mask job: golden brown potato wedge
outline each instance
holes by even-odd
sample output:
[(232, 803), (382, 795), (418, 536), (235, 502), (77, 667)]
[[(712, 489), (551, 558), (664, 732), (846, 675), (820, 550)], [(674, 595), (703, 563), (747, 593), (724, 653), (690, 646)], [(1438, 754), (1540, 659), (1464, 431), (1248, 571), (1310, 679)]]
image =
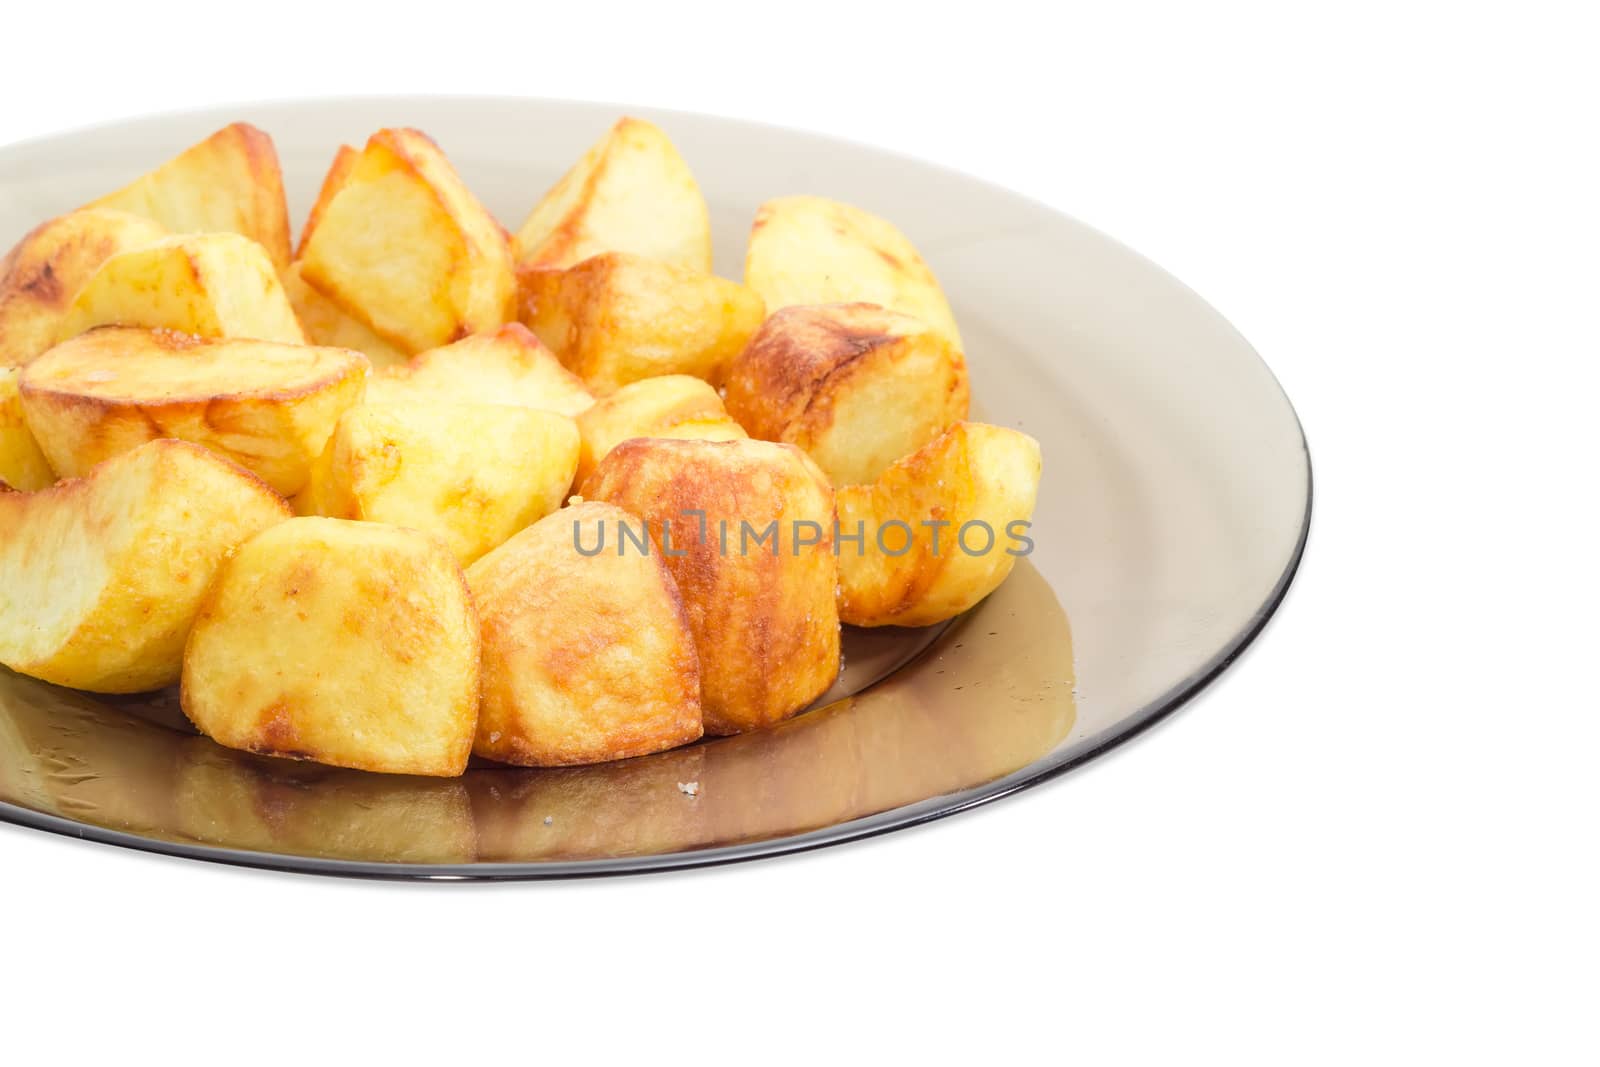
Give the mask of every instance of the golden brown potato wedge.
[(726, 386), (727, 409), (755, 438), (792, 443), (809, 453), (836, 487), (872, 482), (893, 462), (923, 446), (969, 413), (969, 384), (964, 356), (947, 338), (915, 319), (867, 303), (784, 308), (768, 319), (731, 367)]
[(763, 321), (765, 310), (761, 298), (748, 288), (715, 276), (626, 253), (603, 253), (563, 271), (523, 271), (521, 277), (524, 320), (551, 350), (601, 396), (633, 381), (666, 374), (689, 374), (718, 383), (727, 364), (736, 356)]
[(303, 488), (314, 460), (321, 454), (341, 415), (362, 398), (368, 365), (364, 356), (348, 350), (233, 339), (205, 339), (167, 331), (103, 326), (56, 346), (21, 371), (21, 394), (27, 420), (56, 473), (77, 478), (102, 461), (158, 438), (176, 438), (204, 445), (257, 474), (280, 494), (291, 495)]
[(559, 508), (571, 486), (579, 449), (578, 433), (571, 419), (553, 413), (509, 406), (466, 404), (363, 404), (345, 413), (313, 469), (308, 486), (294, 501), (300, 513), (388, 523), (427, 531), (441, 538), (463, 564), (471, 562), (531, 523)]
[(707, 274), (712, 270), (709, 216), (704, 199), (688, 167), (663, 131), (647, 121), (626, 117), (618, 121), (546, 194), (517, 232), (514, 244), (518, 267), (533, 269), (564, 269), (600, 253), (615, 251), (631, 252)]
[(320, 188), (318, 196), (309, 212), (295, 253), (297, 257), (303, 254), (311, 235), (319, 224), (327, 206), (342, 188), (353, 172), (362, 154), (348, 145), (340, 145)]
[(407, 355), (376, 333), (362, 321), (348, 314), (335, 303), (307, 284), (302, 277), (300, 262), (294, 262), (281, 276), (282, 286), (308, 343), (316, 345), (350, 349), (366, 355), (374, 368), (404, 365), (407, 361)]
[(118, 209), (151, 219), (173, 233), (233, 232), (261, 244), (277, 270), (286, 268), (289, 261), (289, 223), (281, 170), (271, 136), (246, 123), (235, 123), (220, 130), (125, 187), (94, 202), (90, 207)]
[[(282, 274), (282, 283), (307, 338), (313, 344), (348, 348), (364, 353), (376, 368), (401, 365), (408, 360), (407, 354), (372, 329), (367, 323), (349, 312), (305, 281), (302, 263), (297, 259)], [(362, 154), (343, 144), (336, 155), (302, 231), (297, 255), (303, 252), (328, 205), (349, 177)]]
[(63, 319), (76, 293), (106, 259), (120, 251), (135, 248), (166, 236), (166, 231), (156, 223), (136, 215), (109, 209), (87, 209), (49, 220), (26, 235), (0, 263), (0, 368), (24, 365), (57, 342)]
[(298, 259), (303, 280), (404, 352), (412, 354), (457, 340), (471, 333), (493, 331), (514, 317), (515, 287), (509, 242), (505, 232), (468, 190), (435, 143), (415, 129), (386, 129), (374, 134), (331, 198), (322, 206)]
[(602, 399), (577, 417), (581, 446), (575, 483), (581, 485), (607, 453), (623, 441), (640, 437), (710, 440), (733, 440), (748, 437), (743, 428), (728, 415), (716, 390), (699, 378), (682, 375), (669, 375), (637, 381)]
[(369, 383), (368, 398), (369, 403), (424, 402), (454, 402), (515, 405), (574, 417), (594, 404), (594, 398), (582, 381), (561, 365), (527, 328), (514, 322), (492, 333), (476, 334), (446, 346), (418, 354), (405, 365), (386, 368), (374, 375)]
[(887, 469), (874, 484), (838, 489), (840, 614), (843, 621), (860, 626), (925, 626), (942, 621), (974, 607), (1004, 581), (1018, 557), (1032, 548), (1026, 531), (1036, 500), (1041, 471), (1040, 445), (1031, 437), (1007, 428), (963, 422)]
[(744, 283), (762, 296), (770, 312), (789, 306), (861, 302), (872, 303), (920, 319), (964, 351), (954, 317), (937, 280), (909, 239), (889, 222), (858, 208), (817, 196), (793, 196), (769, 200), (758, 209), (747, 252)]
[(17, 490), (29, 492), (47, 487), (56, 481), (52, 468), (27, 425), (19, 387), (20, 372), (19, 368), (0, 368), (0, 481)]
[(204, 337), (232, 337), (303, 345), (305, 338), (274, 268), (259, 244), (233, 233), (173, 235), (108, 257), (78, 292), (60, 325), (59, 340), (67, 340), (97, 326), (116, 325), (172, 330)]
[(601, 762), (653, 753), (694, 741), (702, 735), (698, 659), (675, 583), (658, 555), (583, 552), (601, 536), (601, 527), (639, 521), (617, 507), (599, 502), (581, 502), (545, 517), (472, 564), (466, 574), (483, 626), (483, 695), (474, 750), (480, 756), (518, 765), (553, 766)]
[(161, 439), (97, 466), (85, 479), (66, 481), (35, 493), (0, 494), (0, 662), (16, 671), (64, 686), (106, 692), (137, 692), (170, 684), (178, 679), (183, 645), (206, 586), (225, 554), (242, 540), (289, 517), (287, 504), (254, 475), (202, 447), (185, 442)]
[(439, 776), (460, 775), (470, 754), (479, 697), (479, 625), (463, 575), (445, 546), (425, 533), (379, 524), (306, 517), (286, 521), (246, 541), (223, 563), (202, 604), (184, 653), (181, 689), (182, 708), (199, 730), (226, 747), (377, 772)]
[[(823, 474), (794, 446), (749, 440), (719, 441), (633, 439), (613, 448), (582, 487), (583, 497), (610, 502), (648, 521), (652, 548), (661, 552), (679, 587), (700, 659), (705, 732), (725, 735), (769, 725), (799, 712), (829, 688), (839, 669), (839, 626), (835, 602), (836, 568), (832, 552), (833, 494)], [(608, 529), (613, 551), (634, 551), (627, 528)]]

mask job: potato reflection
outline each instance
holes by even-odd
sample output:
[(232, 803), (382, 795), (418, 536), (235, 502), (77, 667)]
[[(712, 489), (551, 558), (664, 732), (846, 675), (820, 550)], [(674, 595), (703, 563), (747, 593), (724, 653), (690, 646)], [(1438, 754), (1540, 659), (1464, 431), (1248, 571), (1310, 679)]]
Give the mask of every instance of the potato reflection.
[(695, 847), (706, 838), (702, 805), (696, 795), (703, 775), (704, 746), (693, 746), (645, 757), (584, 767), (541, 769), (486, 767), (469, 771), (465, 779), (472, 797), (480, 844), (479, 859), (486, 862), (580, 859), (649, 854)]
[[(1069, 622), (1042, 577), (1023, 559), (1003, 587), (891, 678), (771, 729), (617, 763), (559, 770), (475, 766), (458, 780), (395, 777), (274, 759), (223, 749), (182, 729), (169, 692), (108, 702), (0, 671), (0, 800), (108, 828), (238, 849), (377, 862), (441, 863), (587, 860), (709, 848), (802, 833), (983, 784), (1034, 763), (1067, 739), (1076, 721)], [(929, 640), (924, 631), (889, 637), (880, 631), (847, 651), (857, 684), (865, 684), (898, 659), (896, 642), (908, 652)]]
[(175, 829), (185, 838), (225, 847), (320, 857), (403, 863), (465, 863), (476, 857), (475, 831), (466, 789), (461, 780), (382, 775), (228, 751), (202, 737), (188, 738), (174, 788)]

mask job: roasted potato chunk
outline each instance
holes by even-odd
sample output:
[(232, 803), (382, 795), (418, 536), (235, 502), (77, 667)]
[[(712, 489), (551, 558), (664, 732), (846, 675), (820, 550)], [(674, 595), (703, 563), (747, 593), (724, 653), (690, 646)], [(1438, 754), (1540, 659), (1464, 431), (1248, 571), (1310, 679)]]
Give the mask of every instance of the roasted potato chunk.
[(514, 281), (508, 236), (467, 189), (436, 144), (416, 129), (385, 129), (373, 135), (343, 181), (319, 211), (299, 257), (302, 279), (405, 353), (412, 354), (454, 341), (471, 333), (493, 331), (514, 317)]
[(577, 461), (580, 440), (571, 419), (548, 412), (501, 405), (399, 403), (357, 406), (342, 416), (295, 507), (303, 514), (370, 520), (427, 531), (440, 537), (463, 564), (470, 563), (524, 527), (559, 508), (570, 488)]
[[(364, 353), (376, 368), (405, 364), (408, 355), (374, 331), (371, 327), (305, 281), (301, 262), (297, 260), (282, 272), (282, 283), (307, 338), (313, 344), (347, 348)], [(327, 206), (348, 178), (361, 154), (347, 146), (341, 146), (302, 231), (299, 252), (303, 251)]]
[(184, 652), (181, 691), (182, 708), (199, 730), (224, 746), (270, 755), (385, 773), (450, 776), (463, 772), (472, 746), (479, 694), (479, 624), (462, 573), (444, 544), (422, 532), (378, 524), (309, 517), (288, 520), (246, 541), (224, 562), (204, 599)]
[(1029, 436), (1007, 428), (963, 422), (887, 469), (873, 485), (848, 486), (838, 489), (840, 617), (857, 626), (921, 626), (941, 622), (973, 607), (1005, 581), (1017, 558), (1032, 546), (1026, 532), (1035, 505), (1041, 472), (1040, 445)]
[(296, 257), (302, 255), (311, 236), (319, 224), (328, 206), (350, 177), (362, 154), (348, 145), (340, 145), (321, 186), (316, 200), (311, 207), (296, 250)]
[(59, 339), (67, 340), (97, 326), (116, 325), (172, 330), (204, 337), (232, 337), (303, 345), (305, 338), (273, 267), (260, 245), (235, 233), (173, 235), (107, 258), (77, 293), (61, 324)]
[(592, 406), (594, 398), (580, 379), (564, 368), (527, 328), (513, 322), (493, 333), (476, 334), (447, 346), (418, 354), (405, 365), (382, 369), (369, 381), (368, 402), (375, 403), (418, 401), (507, 404), (575, 416)]
[(466, 574), (482, 622), (482, 697), (474, 753), (519, 766), (553, 766), (599, 762), (656, 752), (694, 741), (702, 735), (698, 659), (675, 582), (658, 555), (584, 554), (602, 535), (602, 527), (638, 521), (617, 507), (599, 502), (582, 502), (543, 518), (473, 564)]
[(233, 123), (126, 186), (94, 202), (90, 207), (118, 209), (151, 219), (173, 233), (229, 232), (242, 235), (262, 245), (277, 271), (289, 265), (289, 223), (281, 170), (271, 136), (246, 123)]
[(19, 388), (20, 369), (16, 368), (0, 368), (0, 481), (17, 490), (30, 492), (51, 485), (56, 479), (48, 461), (27, 425)]
[(103, 692), (138, 692), (170, 684), (178, 679), (184, 641), (210, 578), (227, 552), (242, 540), (289, 517), (288, 506), (259, 479), (212, 452), (184, 441), (155, 441), (98, 466), (84, 479), (66, 481), (35, 493), (0, 494), (0, 661), (15, 671), (61, 685)]
[(907, 237), (886, 220), (854, 207), (816, 196), (791, 196), (768, 201), (758, 210), (747, 250), (744, 283), (762, 296), (770, 312), (789, 306), (860, 302), (872, 303), (922, 320), (964, 351), (952, 311), (934, 275)]
[(524, 320), (553, 352), (597, 393), (605, 395), (628, 383), (665, 374), (689, 374), (718, 383), (727, 364), (737, 355), (764, 319), (764, 303), (752, 290), (715, 276), (626, 253), (603, 253), (564, 271), (524, 271), (521, 276)]
[(681, 375), (670, 375), (633, 382), (595, 404), (576, 419), (582, 441), (575, 483), (581, 485), (607, 453), (625, 440), (640, 437), (710, 440), (733, 440), (747, 437), (743, 428), (728, 415), (716, 390), (699, 378)]
[(86, 209), (48, 221), (27, 234), (0, 263), (0, 368), (24, 365), (56, 343), (64, 317), (75, 295), (106, 259), (119, 252), (147, 244), (167, 235), (159, 224), (130, 213), (108, 209)]
[(835, 486), (871, 483), (892, 463), (919, 448), (968, 415), (969, 389), (965, 357), (947, 338), (915, 319), (867, 303), (785, 308), (773, 314), (735, 361), (726, 382), (727, 411), (756, 438), (793, 443), (810, 454)]
[(204, 445), (257, 474), (278, 492), (287, 496), (301, 490), (342, 414), (363, 397), (368, 363), (362, 355), (347, 350), (232, 339), (205, 339), (167, 331), (104, 326), (58, 345), (22, 370), (22, 402), (30, 426), (56, 472), (67, 477), (81, 476), (96, 464), (157, 438), (176, 438)]
[(618, 121), (543, 197), (515, 236), (514, 246), (518, 267), (533, 269), (564, 269), (602, 252), (630, 252), (704, 273), (711, 272), (712, 259), (709, 216), (706, 203), (688, 167), (663, 131), (647, 121), (626, 117)]
[[(797, 713), (826, 691), (838, 673), (840, 638), (835, 598), (836, 568), (832, 552), (833, 494), (823, 474), (794, 446), (749, 440), (712, 441), (633, 439), (614, 448), (583, 485), (582, 496), (614, 504), (646, 520), (653, 549), (661, 552), (680, 589), (700, 660), (705, 732), (725, 735), (769, 725)], [(627, 528), (608, 529), (619, 551), (632, 551)]]
[(301, 265), (297, 262), (281, 275), (281, 283), (295, 315), (308, 342), (315, 345), (350, 349), (366, 355), (374, 368), (402, 365), (407, 362), (408, 356), (361, 321), (347, 313), (335, 303), (307, 284), (301, 274)]

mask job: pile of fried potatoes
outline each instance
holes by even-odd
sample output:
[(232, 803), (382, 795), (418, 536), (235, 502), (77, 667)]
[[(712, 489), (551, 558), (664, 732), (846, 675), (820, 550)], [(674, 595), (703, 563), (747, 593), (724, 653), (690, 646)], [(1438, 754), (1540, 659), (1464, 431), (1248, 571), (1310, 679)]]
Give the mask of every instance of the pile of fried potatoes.
[(814, 195), (771, 199), (755, 217), (741, 284), (713, 275), (708, 207), (686, 162), (657, 126), (625, 117), (601, 137), (510, 234), (478, 201), (434, 140), (411, 128), (380, 129), (360, 148), (340, 146), (296, 244), (273, 140), (247, 123), (226, 127), (123, 188), (32, 230), (0, 262), (0, 664), (54, 684), (112, 694), (179, 685), (182, 708), (218, 744), (263, 754), (396, 774), (458, 776), (473, 756), (519, 766), (561, 766), (627, 758), (773, 724), (799, 713), (830, 688), (840, 669), (840, 626), (930, 626), (970, 609), (1005, 580), (1026, 537), (1041, 474), (1038, 443), (1014, 430), (969, 422), (968, 364), (950, 305), (916, 247), (887, 220)]

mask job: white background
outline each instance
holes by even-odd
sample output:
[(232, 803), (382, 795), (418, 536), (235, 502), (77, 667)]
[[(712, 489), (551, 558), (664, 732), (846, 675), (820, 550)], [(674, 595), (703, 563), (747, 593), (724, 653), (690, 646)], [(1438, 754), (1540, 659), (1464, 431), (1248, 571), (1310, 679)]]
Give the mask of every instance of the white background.
[(11, 1063), (84, 1062), (154, 1040), (163, 1058), (295, 1058), (390, 1049), (460, 1062), (634, 1053), (664, 1062), (1007, 1060), (1043, 1050), (1072, 1063), (1595, 1062), (1596, 1040), (1596, 637), (1595, 411), (1600, 240), (1600, 44), (1574, 4), (1095, 4), (1048, 18), (1004, 2), (890, 14), (866, 4), (582, 5), (580, 15), (449, 1), (351, 13), (336, 5), (11, 5), (0, 28), (0, 143), (153, 110), (322, 93), (485, 92), (613, 100), (750, 117), (873, 142), (1010, 185), (1108, 231), (1166, 266), (1212, 301), (1258, 346), (1300, 409), (1317, 467), (1317, 512), (1305, 568), (1278, 618), (1234, 670), (1179, 716), (1101, 762), (1027, 795), (924, 829), (790, 859), (663, 877), (530, 886), (416, 888), (258, 874), (133, 854), (0, 827), (0, 1010)]

